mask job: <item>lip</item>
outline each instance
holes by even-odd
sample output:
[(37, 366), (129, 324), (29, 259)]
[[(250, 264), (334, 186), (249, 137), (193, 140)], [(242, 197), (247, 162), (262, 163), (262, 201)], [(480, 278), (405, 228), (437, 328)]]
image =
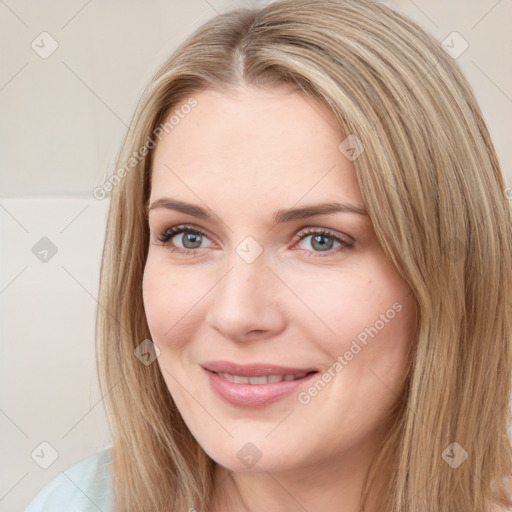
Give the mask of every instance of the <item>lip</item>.
[[(240, 365), (224, 361), (216, 361), (202, 364), (202, 369), (208, 378), (212, 390), (225, 402), (236, 407), (256, 409), (265, 407), (295, 392), (307, 385), (317, 374), (317, 370), (305, 368), (294, 368), (263, 364)], [(299, 374), (313, 372), (299, 379), (275, 383), (259, 384), (237, 384), (217, 375), (216, 371), (249, 377), (255, 377), (273, 375)]]
[(262, 363), (255, 363), (243, 365), (238, 363), (234, 363), (229, 361), (209, 361), (201, 364), (201, 366), (207, 370), (218, 373), (219, 372), (232, 374), (247, 377), (258, 377), (272, 375), (283, 375), (309, 373), (309, 372), (318, 371), (316, 368), (308, 367), (286, 367), (277, 365)]

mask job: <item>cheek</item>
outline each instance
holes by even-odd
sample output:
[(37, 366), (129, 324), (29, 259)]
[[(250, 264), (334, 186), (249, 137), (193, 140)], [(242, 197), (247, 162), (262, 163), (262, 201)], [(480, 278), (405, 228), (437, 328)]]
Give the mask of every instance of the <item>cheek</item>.
[[(335, 349), (361, 334), (360, 339), (364, 338), (365, 329), (372, 325), (379, 319), (379, 315), (390, 309), (397, 298), (382, 281), (380, 276), (368, 269), (364, 274), (357, 270), (345, 272), (334, 272), (319, 280), (317, 275), (310, 278), (302, 277), (300, 282), (293, 287), (300, 302), (297, 306), (297, 314), (302, 306), (302, 313), (296, 315), (295, 319), (313, 328), (317, 339), (322, 339), (324, 343)], [(390, 314), (394, 313), (393, 309)]]
[(180, 319), (187, 319), (192, 304), (197, 301), (198, 290), (194, 286), (193, 281), (187, 287), (187, 280), (180, 279), (176, 272), (167, 272), (161, 263), (155, 263), (149, 258), (144, 271), (142, 286), (142, 290), (144, 307), (149, 329), (153, 340), (159, 346), (167, 345), (173, 340), (181, 327)]
[(165, 290), (169, 288), (169, 280), (164, 275), (157, 271), (155, 266), (148, 260), (143, 274), (142, 289), (144, 308), (148, 326), (151, 332), (153, 340), (156, 342), (159, 337), (161, 332), (164, 332), (165, 328), (164, 324), (167, 324), (167, 330), (170, 325), (167, 313), (175, 309), (167, 301)]
[[(181, 410), (186, 404), (187, 395), (183, 396), (183, 383), (187, 380), (182, 371), (184, 365), (181, 359), (183, 350), (187, 342), (187, 336), (191, 336), (191, 326), (190, 322), (194, 322), (194, 310), (192, 306), (198, 302), (198, 293), (197, 286), (191, 285), (187, 287), (187, 283), (194, 283), (194, 280), (183, 279), (176, 270), (172, 271), (167, 270), (164, 263), (148, 257), (142, 280), (142, 291), (145, 313), (152, 341), (160, 348), (160, 354), (156, 361), (169, 390), (174, 399)], [(187, 381), (187, 389), (193, 390), (192, 384)]]
[(364, 273), (355, 271), (320, 281), (302, 282), (300, 298), (313, 314), (301, 315), (302, 332), (308, 332), (307, 338), (315, 341), (319, 348), (324, 350), (333, 363), (341, 356), (347, 366), (343, 373), (352, 374), (353, 378), (361, 377), (360, 373), (372, 369), (379, 375), (385, 375), (398, 385), (405, 366), (415, 327), (415, 305), (412, 292), (405, 282), (392, 268), (382, 267), (382, 263), (366, 266)]

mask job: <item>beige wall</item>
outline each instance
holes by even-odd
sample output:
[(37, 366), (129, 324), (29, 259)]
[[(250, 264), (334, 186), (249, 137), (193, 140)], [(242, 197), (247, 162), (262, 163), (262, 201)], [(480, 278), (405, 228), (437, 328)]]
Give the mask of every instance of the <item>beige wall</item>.
[[(48, 2), (6, 0), (0, 3), (0, 40), (2, 44), (2, 62), (0, 68), (0, 136), (1, 160), (0, 183), (0, 334), (2, 343), (0, 413), (3, 470), (0, 479), (0, 511), (21, 510), (41, 486), (77, 460), (107, 446), (110, 440), (94, 369), (94, 324), (100, 257), (108, 200), (95, 200), (91, 193), (113, 169), (117, 152), (134, 107), (147, 81), (168, 54), (193, 30), (216, 13), (235, 5), (231, 0), (74, 1), (52, 0)], [(451, 1), (399, 0), (386, 2), (414, 18), (441, 41), (456, 30), (470, 46), (458, 58), (480, 101), (510, 186), (512, 182), (512, 42), (511, 38), (512, 2), (508, 0)], [(46, 441), (59, 453), (56, 459), (45, 470), (30, 457)], [(43, 262), (34, 255), (36, 244), (58, 251)], [(46, 464), (52, 462), (49, 449)]]

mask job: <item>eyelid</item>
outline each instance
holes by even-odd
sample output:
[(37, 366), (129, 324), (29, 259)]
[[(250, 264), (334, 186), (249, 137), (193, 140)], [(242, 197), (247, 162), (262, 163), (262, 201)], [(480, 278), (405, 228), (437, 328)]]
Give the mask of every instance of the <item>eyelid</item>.
[(330, 237), (339, 239), (343, 242), (350, 245), (354, 243), (354, 239), (348, 235), (332, 230), (328, 228), (312, 227), (306, 227), (308, 228), (303, 228), (294, 236), (294, 240), (301, 240), (313, 234), (324, 234)]
[[(346, 234), (338, 232), (328, 228), (308, 226), (300, 229), (293, 237), (294, 247), (301, 241), (311, 235), (322, 235), (333, 239), (342, 245), (335, 250), (331, 249), (326, 251), (314, 251), (302, 249), (295, 249), (309, 255), (317, 255), (312, 257), (320, 257), (331, 256), (343, 250), (352, 248), (354, 243), (354, 239)], [(165, 246), (170, 245), (170, 240), (176, 236), (190, 231), (200, 234), (217, 245), (209, 234), (209, 231), (189, 223), (170, 226), (162, 231), (156, 237), (156, 244)], [(172, 247), (172, 249), (168, 247), (170, 251), (192, 256), (205, 248), (187, 249), (183, 249), (179, 247)]]
[[(174, 237), (187, 231), (197, 232), (209, 240), (213, 242), (212, 237), (207, 230), (198, 227), (192, 224), (184, 223), (186, 224), (179, 224), (168, 227), (161, 231), (157, 232), (156, 237), (157, 241), (160, 241), (165, 244), (169, 241), (163, 242), (162, 238), (166, 237), (170, 234), (169, 239)], [(197, 251), (197, 249), (195, 250), (190, 249), (190, 251)], [(174, 230), (174, 233), (171, 231)]]

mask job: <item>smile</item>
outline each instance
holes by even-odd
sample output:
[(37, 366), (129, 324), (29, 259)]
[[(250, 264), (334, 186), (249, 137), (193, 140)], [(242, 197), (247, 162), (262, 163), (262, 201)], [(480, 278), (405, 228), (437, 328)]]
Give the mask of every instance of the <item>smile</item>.
[(277, 401), (298, 393), (302, 388), (306, 387), (318, 372), (315, 368), (298, 368), (286, 367), (269, 364), (256, 364), (244, 365), (223, 361), (203, 363), (202, 371), (206, 378), (205, 383), (215, 395), (225, 403), (238, 408), (257, 409), (268, 406)]
[(231, 374), (223, 372), (214, 372), (218, 375), (224, 379), (225, 379), (236, 384), (252, 384), (256, 385), (272, 383), (278, 383), (284, 381), (291, 381), (299, 379), (305, 377), (308, 373), (297, 374), (277, 375), (272, 375), (255, 377), (251, 377), (236, 375)]

